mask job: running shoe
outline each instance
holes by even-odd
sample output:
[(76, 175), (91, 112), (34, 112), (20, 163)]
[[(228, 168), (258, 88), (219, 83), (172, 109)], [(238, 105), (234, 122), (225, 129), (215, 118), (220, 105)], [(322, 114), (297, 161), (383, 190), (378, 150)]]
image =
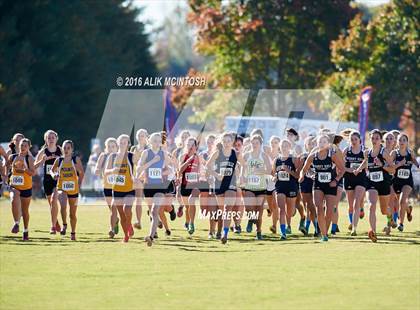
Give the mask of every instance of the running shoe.
[(384, 227), (383, 231), (385, 234), (385, 235), (389, 236), (391, 231), (391, 227), (389, 226), (385, 226), (387, 227)]
[(156, 231), (153, 237), (153, 239), (158, 239), (158, 234)]
[(195, 231), (194, 223), (190, 223), (189, 225), (188, 232), (191, 236)]
[(114, 227), (114, 231), (116, 235), (117, 234), (119, 233), (119, 220), (117, 217), (117, 221)]
[(227, 235), (224, 235), (221, 239), (221, 243), (224, 244), (228, 243), (227, 242)]
[(407, 219), (410, 223), (412, 220), (412, 213), (413, 207), (411, 205), (408, 207), (407, 214)]
[(336, 233), (340, 233), (340, 230), (338, 224), (336, 227)]
[(208, 235), (208, 239), (214, 239), (215, 237), (216, 236), (212, 233), (209, 233)]
[(71, 239), (72, 241), (76, 241), (76, 233), (75, 232), (71, 232)]
[(314, 238), (318, 238), (320, 235), (319, 231), (315, 231), (317, 232), (314, 232)]
[(123, 243), (127, 243), (129, 240), (129, 236), (127, 235), (125, 235), (122, 241)]
[(292, 232), (291, 227), (289, 224), (286, 229), (286, 234), (291, 234)]
[(56, 233), (56, 228), (55, 227), (51, 227), (50, 232), (48, 232), (52, 235), (55, 235)]
[(183, 206), (179, 206), (181, 207), (178, 207), (177, 215), (178, 217), (182, 217), (183, 215)]
[(403, 232), (404, 228), (403, 224), (399, 224), (398, 226), (398, 230), (401, 232)]
[(328, 236), (322, 236), (320, 240), (322, 242), (328, 242)]
[(263, 238), (262, 237), (262, 233), (261, 232), (257, 232), (256, 237), (257, 240), (262, 240)]
[(175, 210), (174, 206), (172, 204), (172, 210), (169, 212), (170, 216), (170, 220), (173, 221), (175, 220), (177, 216)]
[(61, 231), (61, 227), (58, 221), (58, 219), (55, 225), (55, 228), (56, 232), (60, 232)]
[(236, 225), (234, 229), (234, 233), (238, 234), (242, 234), (240, 233), (242, 232), (241, 225)]
[(113, 239), (115, 235), (114, 231), (112, 230), (111, 230), (108, 232), (109, 238)]
[(67, 224), (63, 224), (63, 226), (60, 232), (60, 234), (64, 236), (65, 234), (66, 236)]
[(361, 208), (360, 210), (360, 214), (359, 218), (362, 219), (363, 219), (365, 215), (364, 208)]
[(372, 241), (372, 242), (376, 243), (377, 241), (377, 237), (375, 232), (371, 230), (369, 230), (368, 235), (368, 236)]
[(184, 228), (188, 231), (189, 227), (189, 225), (186, 221), (184, 224)]
[(253, 222), (252, 220), (248, 220), (247, 226), (246, 227), (246, 231), (247, 233), (251, 233), (253, 228)]
[(158, 228), (161, 229), (163, 228), (163, 225), (161, 221), (159, 220), (158, 224)]
[(144, 240), (146, 242), (147, 246), (151, 247), (153, 243), (153, 238), (150, 236), (146, 236)]
[(396, 222), (392, 219), (390, 222), (390, 226), (394, 229), (398, 227), (396, 226), (398, 226)]
[(15, 223), (13, 227), (12, 228), (11, 233), (17, 234), (19, 231), (19, 224)]
[(348, 227), (348, 230), (351, 231), (352, 231), (353, 228), (351, 222)]
[(133, 224), (134, 228), (135, 228), (139, 230), (142, 228), (141, 225), (141, 223), (137, 222), (135, 224), (134, 222), (134, 226)]
[(23, 232), (23, 236), (22, 240), (24, 241), (28, 241), (29, 239), (29, 233), (27, 232)]
[(234, 226), (230, 226), (230, 231), (233, 232), (234, 230)]
[(222, 235), (220, 235), (222, 234), (218, 232), (217, 234), (216, 232), (216, 239), (219, 240), (220, 240)]
[(165, 232), (166, 236), (170, 236), (171, 235), (171, 231), (170, 230), (166, 230)]
[(352, 230), (351, 235), (352, 236), (357, 236), (357, 234), (355, 230)]
[(287, 240), (286, 234), (281, 234), (280, 239), (281, 240)]
[(299, 231), (303, 233), (306, 237), (307, 233), (307, 231), (305, 225), (305, 218), (304, 218), (300, 220), (299, 229)]
[(130, 224), (129, 223), (128, 230), (129, 237), (132, 237), (134, 234), (134, 230), (132, 225)]
[(275, 234), (276, 234), (277, 230), (276, 232), (276, 227), (272, 225), (273, 226), (269, 226), (271, 227), (269, 228), (272, 233)]

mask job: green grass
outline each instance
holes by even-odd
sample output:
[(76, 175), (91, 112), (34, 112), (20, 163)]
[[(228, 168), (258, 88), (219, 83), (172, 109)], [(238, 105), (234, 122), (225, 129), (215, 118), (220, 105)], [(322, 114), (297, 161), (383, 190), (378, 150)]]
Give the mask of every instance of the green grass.
[[(346, 230), (347, 224), (346, 207), (342, 203), (340, 223), (341, 233), (324, 245), (312, 238), (294, 234), (287, 242), (281, 242), (278, 237), (268, 233), (268, 221), (265, 215), (265, 240), (257, 242), (251, 234), (233, 235), (226, 246), (215, 240), (207, 240), (206, 221), (197, 221), (197, 233), (191, 238), (187, 237), (180, 220), (170, 224), (174, 228), (172, 237), (165, 237), (161, 230), (159, 241), (150, 249), (141, 241), (147, 230), (136, 231), (134, 238), (127, 244), (120, 243), (120, 237), (114, 240), (107, 239), (108, 208), (99, 206), (80, 206), (78, 213), (78, 242), (71, 242), (68, 235), (64, 237), (49, 235), (49, 213), (46, 201), (36, 201), (31, 205), (30, 242), (20, 242), (21, 235), (10, 234), (12, 219), (8, 201), (0, 200), (0, 309), (182, 309), (252, 309), (296, 308), (307, 309), (420, 309), (420, 208), (415, 208), (413, 222), (407, 224), (404, 234), (394, 230), (389, 238), (380, 233), (378, 243), (374, 244), (367, 239), (367, 219), (361, 220), (359, 237), (350, 237)], [(378, 227), (383, 227), (385, 219), (380, 215)], [(297, 219), (293, 218), (293, 228), (296, 233)]]

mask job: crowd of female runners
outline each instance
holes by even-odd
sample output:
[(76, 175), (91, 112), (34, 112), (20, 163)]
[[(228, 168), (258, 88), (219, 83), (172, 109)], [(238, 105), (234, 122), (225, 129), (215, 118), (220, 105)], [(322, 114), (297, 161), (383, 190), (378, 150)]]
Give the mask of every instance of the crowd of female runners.
[[(376, 129), (370, 132), (370, 149), (362, 145), (360, 133), (354, 130), (348, 130), (335, 134), (326, 129), (304, 139), (303, 148), (298, 144), (299, 133), (290, 127), (283, 137), (271, 136), (265, 144), (262, 130), (256, 129), (246, 138), (230, 132), (194, 137), (187, 131), (182, 131), (177, 138), (175, 149), (168, 145), (165, 132), (148, 133), (144, 128), (136, 132), (137, 144), (132, 146), (128, 134), (105, 140), (105, 147), (96, 164), (95, 171), (103, 179), (103, 194), (109, 209), (109, 237), (113, 239), (122, 227), (124, 243), (134, 235), (134, 228), (141, 229), (142, 208), (147, 205), (147, 212), (151, 225), (145, 241), (150, 247), (158, 236), (158, 228), (164, 229), (166, 235), (171, 235), (171, 230), (167, 217), (173, 222), (177, 217), (185, 219), (184, 226), (187, 233), (193, 236), (198, 211), (208, 220), (208, 238), (220, 239), (223, 244), (227, 242), (229, 232), (242, 234), (242, 222), (246, 220), (246, 232), (256, 231), (256, 239), (261, 240), (264, 206), (267, 201), (267, 215), (271, 217), (269, 230), (284, 240), (292, 233), (291, 220), (298, 213), (300, 218), (298, 230), (308, 236), (312, 224), (314, 236), (325, 242), (330, 234), (338, 233), (338, 204), (344, 190), (348, 201), (349, 232), (356, 237), (359, 220), (364, 217), (365, 197), (369, 208), (369, 227), (368, 236), (373, 242), (377, 241), (376, 205), (385, 219), (384, 234), (389, 235), (392, 228), (404, 231), (405, 218), (412, 221), (412, 207), (407, 203), (413, 188), (413, 172), (419, 165), (409, 145), (408, 136), (395, 130), (384, 133)], [(29, 210), (32, 193), (32, 177), (41, 165), (44, 173), (43, 184), (51, 215), (51, 234), (67, 235), (67, 205), (69, 210), (71, 240), (76, 240), (77, 204), (84, 173), (80, 159), (73, 154), (75, 147), (73, 141), (65, 140), (60, 146), (56, 131), (48, 130), (44, 135), (45, 144), (34, 159), (30, 153), (31, 141), (18, 132), (13, 136), (7, 152), (0, 146), (0, 156), (5, 157), (5, 164), (0, 161), (1, 178), (10, 192), (13, 220), (12, 233), (18, 233), (23, 218), (23, 240), (28, 240)], [(342, 151), (339, 146), (343, 139), (348, 139), (347, 146)], [(136, 212), (134, 225), (132, 210), (133, 205)], [(62, 227), (58, 217), (60, 209)]]

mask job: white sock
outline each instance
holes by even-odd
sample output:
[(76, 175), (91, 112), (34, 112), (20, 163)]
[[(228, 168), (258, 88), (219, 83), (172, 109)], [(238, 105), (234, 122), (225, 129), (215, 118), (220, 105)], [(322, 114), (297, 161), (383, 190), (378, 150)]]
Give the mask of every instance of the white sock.
[(20, 220), (16, 221), (15, 220), (15, 224), (19, 225), (20, 224)]
[(23, 232), (28, 232), (28, 229), (24, 229)]

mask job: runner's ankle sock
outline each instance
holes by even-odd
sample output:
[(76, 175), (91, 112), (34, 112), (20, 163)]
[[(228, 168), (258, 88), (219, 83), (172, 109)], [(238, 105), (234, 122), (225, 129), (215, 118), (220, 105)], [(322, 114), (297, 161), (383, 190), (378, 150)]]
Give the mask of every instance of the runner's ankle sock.
[(281, 224), (280, 226), (280, 230), (282, 235), (286, 235), (286, 225), (285, 224)]
[(350, 223), (351, 225), (353, 222), (353, 213), (350, 213), (348, 214)]
[(394, 222), (397, 222), (398, 218), (398, 212), (394, 212), (393, 214), (393, 218)]
[(331, 229), (331, 233), (335, 233), (337, 230), (338, 225), (333, 223)]
[(386, 216), (387, 218), (387, 223), (390, 224), (392, 220), (392, 215), (388, 215)]
[(223, 231), (224, 236), (227, 236), (229, 231), (229, 227), (225, 227), (224, 226)]
[(310, 219), (306, 219), (305, 226), (306, 231), (309, 232), (310, 224), (311, 223)]

